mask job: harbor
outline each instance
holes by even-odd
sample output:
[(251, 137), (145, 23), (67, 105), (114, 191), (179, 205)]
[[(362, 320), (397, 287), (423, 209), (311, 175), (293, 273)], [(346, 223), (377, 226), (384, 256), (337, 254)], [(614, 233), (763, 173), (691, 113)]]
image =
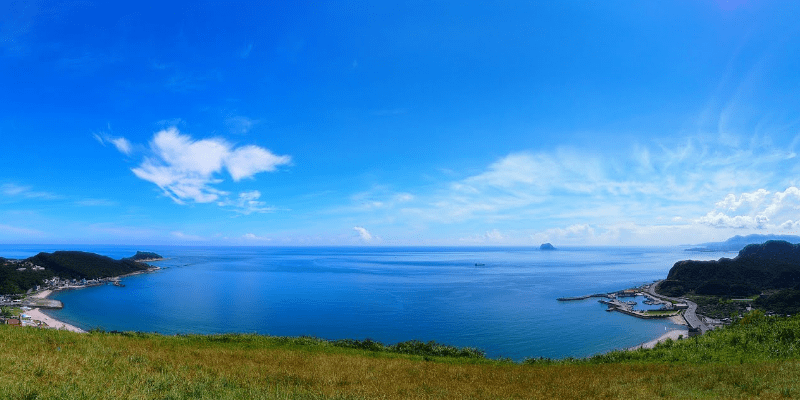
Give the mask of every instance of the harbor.
[[(648, 285), (607, 293), (600, 293), (571, 297), (561, 297), (556, 299), (560, 301), (579, 301), (594, 298), (599, 298), (598, 302), (608, 306), (607, 312), (618, 312), (638, 318), (645, 319), (659, 319), (670, 318), (679, 323), (688, 325), (691, 333), (697, 327), (693, 326), (685, 316), (685, 312), (691, 308), (689, 302), (682, 299), (673, 299), (657, 295), (654, 291), (654, 287), (660, 282), (658, 281)], [(639, 302), (634, 299), (642, 297), (641, 303), (647, 307), (638, 306)], [(626, 300), (631, 298), (635, 300)]]

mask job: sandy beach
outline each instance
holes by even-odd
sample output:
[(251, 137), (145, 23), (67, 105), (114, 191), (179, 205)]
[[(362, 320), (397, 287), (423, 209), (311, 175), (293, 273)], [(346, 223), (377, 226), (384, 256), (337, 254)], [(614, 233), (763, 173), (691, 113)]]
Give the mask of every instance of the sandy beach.
[[(63, 329), (75, 332), (85, 333), (86, 331), (74, 326), (52, 318), (40, 311), (39, 308), (34, 308), (23, 313), (30, 316), (34, 320), (42, 321), (48, 328), (59, 329)], [(50, 290), (44, 290), (29, 297), (40, 299), (46, 298), (54, 291)]]
[(48, 297), (52, 292), (52, 290), (44, 290), (42, 291), (37, 293), (30, 296), (32, 298), (43, 299)]
[(48, 328), (59, 329), (64, 329), (70, 331), (76, 332), (85, 333), (86, 331), (69, 324), (62, 322), (52, 318), (41, 312), (38, 308), (34, 308), (34, 309), (24, 312), (25, 314), (30, 316), (33, 320), (37, 320), (42, 322), (47, 325)]
[(666, 333), (660, 337), (656, 339), (642, 344), (634, 347), (630, 348), (630, 350), (634, 350), (642, 348), (649, 349), (653, 348), (656, 344), (668, 340), (666, 339), (679, 340), (680, 335), (684, 338), (688, 338), (688, 330), (673, 330)]

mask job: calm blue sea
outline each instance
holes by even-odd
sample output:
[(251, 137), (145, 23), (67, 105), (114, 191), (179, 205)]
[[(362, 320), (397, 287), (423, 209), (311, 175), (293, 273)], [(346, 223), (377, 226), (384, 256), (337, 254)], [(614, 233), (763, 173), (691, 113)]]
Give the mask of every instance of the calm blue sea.
[(715, 259), (732, 253), (688, 253), (679, 248), (565, 248), (549, 252), (531, 248), (457, 248), (437, 247), (409, 248), (335, 247), (288, 248), (260, 247), (167, 247), (0, 245), (0, 257), (19, 258), (65, 249), (89, 251), (117, 258), (132, 256), (137, 250), (158, 252), (169, 260), (153, 263), (163, 268), (160, 272), (123, 278), (124, 287), (105, 286), (58, 292), (51, 297), (63, 301), (64, 309), (47, 312), (54, 317), (85, 329), (149, 331), (167, 334), (242, 332), (286, 336), (310, 335), (329, 339), (364, 338), (390, 343), (414, 339), (481, 348), (491, 357), (509, 357), (518, 361), (528, 357), (582, 357), (621, 348), (627, 348), (654, 339), (675, 326), (663, 320), (641, 320), (618, 313), (604, 312), (606, 307), (593, 300), (558, 302), (555, 298), (618, 290), (664, 278), (674, 262), (688, 258)]

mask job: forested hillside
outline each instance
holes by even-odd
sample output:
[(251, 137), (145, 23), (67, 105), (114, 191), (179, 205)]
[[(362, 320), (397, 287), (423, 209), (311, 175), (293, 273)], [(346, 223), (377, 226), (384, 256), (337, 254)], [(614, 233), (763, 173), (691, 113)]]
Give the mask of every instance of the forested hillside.
[(51, 253), (41, 253), (24, 260), (14, 260), (0, 259), (0, 294), (21, 293), (42, 284), (43, 280), (58, 276), (64, 279), (95, 279), (123, 275), (146, 270), (149, 265), (129, 259), (115, 260), (109, 257), (87, 252), (73, 251), (58, 251)]
[(768, 241), (762, 244), (751, 244), (742, 249), (734, 259), (722, 258), (715, 261), (699, 261), (689, 260), (676, 262), (670, 271), (666, 280), (662, 282), (659, 289), (662, 294), (673, 296), (681, 296), (687, 294), (738, 297), (757, 295), (769, 290), (777, 290), (791, 288), (800, 284), (800, 245), (794, 245), (784, 241)]

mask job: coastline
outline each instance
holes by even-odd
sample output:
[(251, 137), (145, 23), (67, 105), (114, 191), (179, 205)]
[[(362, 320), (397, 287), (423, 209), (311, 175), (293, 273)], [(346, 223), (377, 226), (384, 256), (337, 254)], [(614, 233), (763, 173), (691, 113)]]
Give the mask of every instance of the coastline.
[[(87, 332), (75, 326), (53, 318), (43, 312), (37, 307), (25, 312), (25, 314), (29, 315), (32, 320), (42, 322), (47, 328), (54, 329), (62, 329), (74, 332), (83, 333)], [(37, 293), (29, 297), (32, 297), (38, 299), (44, 299), (54, 292), (48, 289)]]
[[(30, 316), (32, 320), (42, 322), (49, 329), (62, 329), (74, 332), (83, 333), (87, 333), (87, 331), (75, 326), (56, 319), (48, 315), (38, 307), (36, 307), (24, 313)], [(86, 285), (84, 286), (66, 286), (61, 288), (51, 289), (47, 289), (28, 296), (35, 299), (47, 299), (53, 292), (61, 290), (81, 289), (83, 288), (96, 286), (98, 285)], [(124, 277), (132, 276), (141, 274), (154, 272), (162, 268), (155, 266), (150, 266), (146, 270), (138, 271), (127, 274), (106, 278), (109, 282), (116, 281)]]
[(669, 339), (674, 340), (672, 341), (680, 340), (682, 335), (682, 339), (688, 338), (689, 330), (685, 330), (675, 329), (677, 330), (672, 330), (662, 335), (658, 338), (627, 349), (627, 350), (631, 351), (641, 349), (650, 349), (654, 348), (656, 344), (663, 342)]

